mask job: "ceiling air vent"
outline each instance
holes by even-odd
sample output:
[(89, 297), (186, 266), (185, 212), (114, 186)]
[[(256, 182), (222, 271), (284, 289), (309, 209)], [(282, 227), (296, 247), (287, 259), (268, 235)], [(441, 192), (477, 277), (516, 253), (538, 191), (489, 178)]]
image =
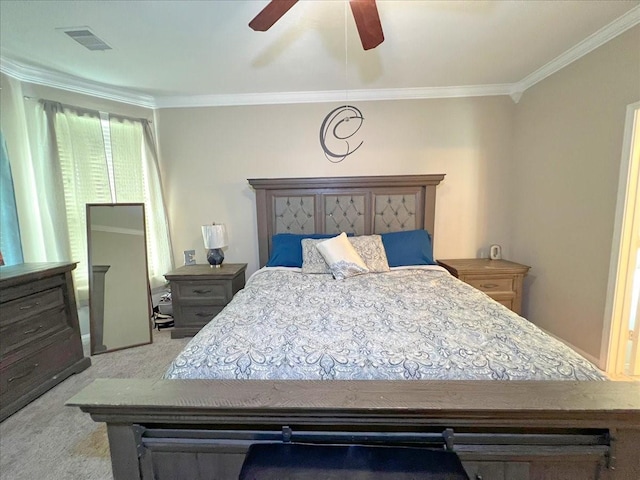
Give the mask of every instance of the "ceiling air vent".
[(112, 48), (102, 40), (95, 35), (95, 34), (85, 27), (81, 27), (81, 28), (65, 30), (64, 32), (73, 39), (88, 49), (93, 51), (100, 50), (108, 50)]

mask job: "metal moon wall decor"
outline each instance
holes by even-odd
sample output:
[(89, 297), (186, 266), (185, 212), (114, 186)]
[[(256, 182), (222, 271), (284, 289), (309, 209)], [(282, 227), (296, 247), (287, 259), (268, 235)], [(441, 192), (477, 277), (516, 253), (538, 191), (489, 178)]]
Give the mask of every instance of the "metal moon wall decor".
[(350, 143), (350, 139), (359, 131), (362, 126), (364, 119), (360, 110), (353, 106), (347, 105), (343, 105), (332, 110), (324, 119), (321, 126), (319, 136), (320, 143), (326, 158), (333, 163), (338, 163), (342, 161), (361, 147), (363, 143), (363, 140), (353, 149)]

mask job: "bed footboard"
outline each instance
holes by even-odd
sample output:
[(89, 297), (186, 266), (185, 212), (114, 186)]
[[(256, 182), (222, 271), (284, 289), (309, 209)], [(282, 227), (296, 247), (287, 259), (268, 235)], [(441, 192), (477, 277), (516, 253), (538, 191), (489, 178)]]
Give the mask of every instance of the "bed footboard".
[(386, 445), (449, 449), (457, 453), (471, 478), (488, 480), (591, 479), (623, 480), (640, 478), (640, 463), (636, 449), (640, 442), (640, 384), (613, 382), (484, 382), (480, 381), (406, 382), (355, 381), (351, 382), (278, 381), (122, 380), (97, 380), (66, 403), (89, 413), (95, 421), (107, 423), (114, 479), (237, 479), (249, 445), (258, 442), (292, 442), (296, 443)]

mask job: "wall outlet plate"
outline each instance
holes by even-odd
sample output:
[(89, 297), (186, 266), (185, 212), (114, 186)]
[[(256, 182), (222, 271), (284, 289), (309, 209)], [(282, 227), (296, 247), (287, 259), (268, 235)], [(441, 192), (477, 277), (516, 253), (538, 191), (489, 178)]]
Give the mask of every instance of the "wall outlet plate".
[(184, 264), (187, 265), (195, 265), (196, 263), (195, 254), (195, 250), (188, 250), (184, 251)]

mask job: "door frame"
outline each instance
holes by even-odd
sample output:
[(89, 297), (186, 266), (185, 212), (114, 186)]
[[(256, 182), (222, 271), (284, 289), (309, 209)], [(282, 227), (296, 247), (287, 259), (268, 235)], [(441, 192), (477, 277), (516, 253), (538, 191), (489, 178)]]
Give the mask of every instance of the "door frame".
[(640, 130), (640, 101), (627, 106), (619, 177), (617, 202), (614, 223), (607, 292), (600, 359), (600, 367), (610, 374), (619, 375), (623, 373), (625, 356), (627, 332), (630, 301), (627, 297), (629, 279), (633, 276), (629, 271), (629, 257), (632, 246), (634, 212), (640, 196), (640, 183), (637, 178), (640, 167), (640, 156), (637, 145), (640, 139), (635, 136), (635, 130)]

